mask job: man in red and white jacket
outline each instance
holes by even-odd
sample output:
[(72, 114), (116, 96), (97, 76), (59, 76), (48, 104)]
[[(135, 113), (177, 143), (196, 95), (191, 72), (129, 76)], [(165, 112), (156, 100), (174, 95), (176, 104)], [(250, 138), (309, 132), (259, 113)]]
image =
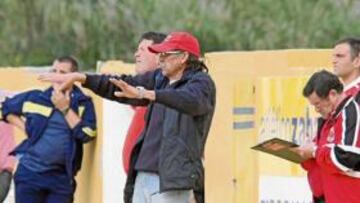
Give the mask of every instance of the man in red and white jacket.
[(355, 101), (354, 97), (343, 92), (343, 86), (337, 77), (329, 72), (325, 71), (321, 71), (316, 73), (310, 78), (303, 91), (303, 94), (321, 115), (324, 121), (319, 133), (319, 136), (316, 143), (309, 143), (297, 149), (300, 155), (312, 161), (314, 165), (309, 169), (309, 174), (317, 171), (313, 178), (309, 177), (310, 184), (314, 192), (319, 192), (313, 195), (324, 195), (326, 203), (336, 203), (340, 202), (355, 203), (360, 201), (360, 166), (360, 141), (359, 137), (360, 129), (360, 111), (359, 104)]
[[(347, 96), (354, 96), (359, 93), (360, 85), (360, 56), (359, 58), (360, 50), (360, 39), (352, 38), (347, 38), (336, 42), (333, 51), (333, 57), (332, 61), (335, 74), (341, 79), (344, 85), (344, 94)], [(321, 176), (317, 165), (314, 159), (309, 159), (301, 164), (304, 169), (308, 171), (308, 178), (309, 184), (313, 194), (314, 202), (324, 202), (323, 184), (321, 180)], [(318, 118), (318, 131), (316, 136), (313, 141), (317, 144), (320, 140), (321, 132), (324, 122), (324, 118)]]

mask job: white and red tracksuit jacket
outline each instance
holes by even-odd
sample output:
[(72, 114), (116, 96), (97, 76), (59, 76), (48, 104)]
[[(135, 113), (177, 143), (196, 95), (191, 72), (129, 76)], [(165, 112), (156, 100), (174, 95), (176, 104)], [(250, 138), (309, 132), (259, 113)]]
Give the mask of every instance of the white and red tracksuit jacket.
[(355, 100), (351, 95), (342, 101), (330, 118), (326, 120), (321, 129), (319, 138), (317, 140), (318, 147), (315, 154), (316, 154), (315, 159), (310, 160), (302, 164), (309, 172), (309, 182), (313, 192), (314, 196), (318, 197), (324, 195), (327, 203), (340, 203), (338, 202), (355, 203), (360, 202), (360, 135), (360, 111), (359, 104)]

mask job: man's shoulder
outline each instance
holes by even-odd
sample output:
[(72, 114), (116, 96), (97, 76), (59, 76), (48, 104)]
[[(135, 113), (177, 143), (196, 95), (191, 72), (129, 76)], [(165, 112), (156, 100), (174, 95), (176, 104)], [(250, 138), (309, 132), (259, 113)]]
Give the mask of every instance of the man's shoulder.
[(346, 102), (343, 108), (343, 112), (344, 111), (346, 116), (353, 115), (351, 116), (359, 117), (360, 115), (360, 105), (358, 101), (356, 101), (356, 96), (352, 97), (350, 97)]
[(40, 89), (36, 89), (26, 90), (20, 91), (13, 95), (13, 96), (24, 95), (31, 96), (35, 96), (35, 97), (40, 95), (46, 92), (47, 91), (42, 89), (38, 88)]
[(212, 78), (208, 72), (198, 71), (199, 72), (195, 72), (192, 77), (191, 80), (199, 80), (207, 83), (207, 85), (209, 85), (214, 88), (215, 88), (215, 83)]
[(80, 101), (83, 100), (90, 101), (88, 100), (92, 101), (92, 97), (90, 96), (88, 92), (84, 92), (82, 89), (77, 86), (74, 86), (73, 90), (73, 94), (74, 94), (76, 99)]
[(360, 90), (358, 91), (357, 92), (354, 96), (354, 100), (359, 104), (360, 104)]

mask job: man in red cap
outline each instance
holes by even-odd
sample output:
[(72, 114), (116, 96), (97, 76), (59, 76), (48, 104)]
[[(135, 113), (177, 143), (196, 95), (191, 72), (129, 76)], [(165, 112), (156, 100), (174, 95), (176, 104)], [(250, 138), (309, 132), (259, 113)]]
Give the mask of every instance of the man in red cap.
[(135, 105), (149, 105), (147, 115), (145, 129), (133, 149), (131, 157), (131, 163), (124, 192), (124, 203), (187, 203), (193, 190), (198, 203), (204, 202), (204, 173), (202, 161), (202, 157), (215, 106), (215, 85), (208, 73), (208, 69), (203, 62), (199, 60), (200, 54), (200, 48), (197, 38), (186, 32), (172, 32), (162, 43), (150, 46), (148, 50), (159, 54), (159, 69), (135, 77), (124, 75), (118, 77), (73, 73), (65, 75), (55, 74), (43, 74), (39, 79), (43, 81), (62, 82), (64, 87), (77, 81), (100, 96), (120, 102)]

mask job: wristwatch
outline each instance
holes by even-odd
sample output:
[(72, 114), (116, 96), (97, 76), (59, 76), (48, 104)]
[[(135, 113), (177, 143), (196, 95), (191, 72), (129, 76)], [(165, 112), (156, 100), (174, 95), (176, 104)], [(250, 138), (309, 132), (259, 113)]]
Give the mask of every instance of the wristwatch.
[(143, 99), (144, 97), (145, 92), (145, 88), (141, 86), (136, 86), (136, 88), (138, 91), (138, 97), (139, 99)]

